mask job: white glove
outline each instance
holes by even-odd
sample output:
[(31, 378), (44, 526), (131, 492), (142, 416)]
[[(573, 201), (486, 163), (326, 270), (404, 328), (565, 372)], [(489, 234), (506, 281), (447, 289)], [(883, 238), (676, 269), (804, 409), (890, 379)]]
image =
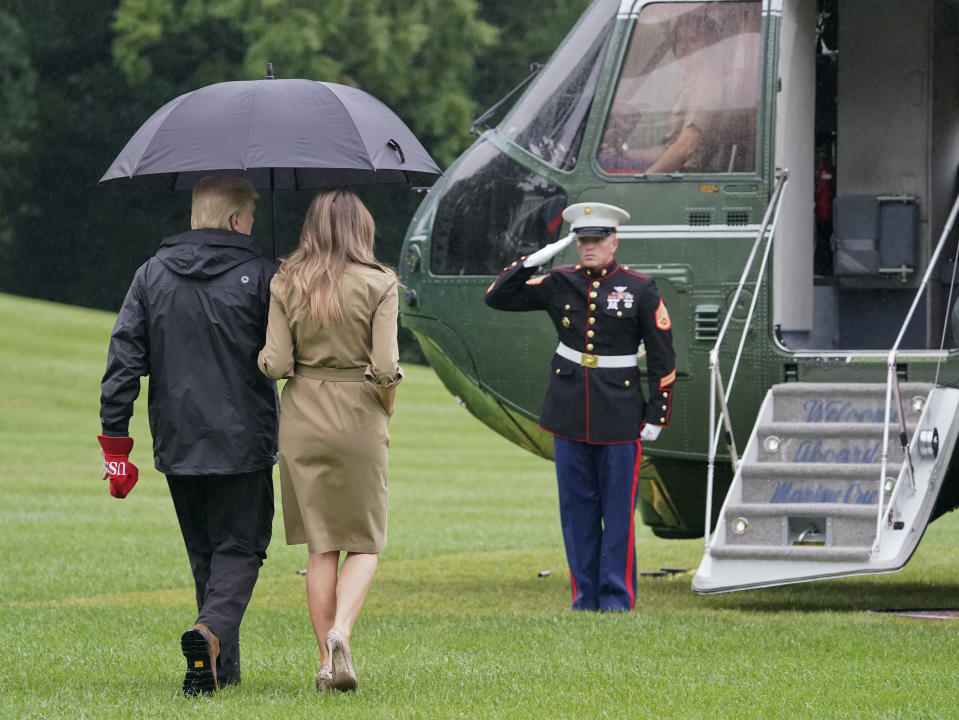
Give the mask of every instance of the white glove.
[(662, 430), (662, 426), (646, 424), (641, 428), (640, 439), (649, 442), (655, 441), (659, 436)]
[(537, 267), (545, 263), (564, 249), (575, 239), (575, 233), (570, 233), (569, 235), (557, 241), (547, 245), (531, 254), (523, 261), (523, 268)]

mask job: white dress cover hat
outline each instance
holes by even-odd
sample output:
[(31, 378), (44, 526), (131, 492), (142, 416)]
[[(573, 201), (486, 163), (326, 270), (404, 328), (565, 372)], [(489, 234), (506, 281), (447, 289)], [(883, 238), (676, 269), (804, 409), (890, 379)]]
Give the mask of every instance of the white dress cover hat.
[(596, 202), (582, 202), (567, 207), (563, 212), (563, 217), (570, 225), (570, 230), (580, 237), (604, 237), (614, 232), (619, 225), (628, 221), (630, 217), (629, 213), (621, 208), (609, 204)]

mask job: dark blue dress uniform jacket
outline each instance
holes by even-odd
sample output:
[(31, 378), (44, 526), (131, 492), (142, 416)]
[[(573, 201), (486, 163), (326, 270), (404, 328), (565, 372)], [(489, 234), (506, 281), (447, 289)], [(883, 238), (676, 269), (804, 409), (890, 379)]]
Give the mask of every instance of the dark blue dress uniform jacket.
[(521, 261), (504, 270), (487, 291), (485, 303), (496, 309), (510, 311), (546, 310), (556, 328), (559, 340), (574, 350), (600, 356), (636, 354), (641, 340), (645, 343), (649, 396), (644, 399), (638, 367), (590, 368), (554, 354), (551, 364), (551, 375), (540, 418), (540, 426), (548, 432), (567, 439), (596, 444), (611, 444), (637, 441), (642, 424), (668, 425), (675, 370), (670, 318), (653, 280), (613, 261), (606, 268), (589, 271), (579, 265), (557, 267), (535, 278), (536, 268), (523, 268)]

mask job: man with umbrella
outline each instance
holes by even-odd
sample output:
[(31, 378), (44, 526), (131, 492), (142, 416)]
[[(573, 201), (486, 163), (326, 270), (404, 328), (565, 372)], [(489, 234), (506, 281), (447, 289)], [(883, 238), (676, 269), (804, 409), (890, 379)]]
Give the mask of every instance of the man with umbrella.
[(267, 80), (221, 82), (178, 96), (156, 111), (130, 139), (100, 181), (139, 177), (159, 178), (169, 189), (194, 188), (193, 231), (165, 240), (156, 256), (139, 269), (119, 315), (103, 383), (101, 440), (113, 494), (123, 497), (136, 480), (136, 468), (129, 464), (128, 422), (142, 375), (150, 374), (150, 416), (157, 469), (167, 475), (195, 578), (199, 612), (196, 625), (183, 635), (182, 648), (189, 664), (183, 690), (189, 696), (240, 680), (237, 631), (269, 542), (273, 509), (271, 469), (276, 457), (277, 404), (275, 384), (258, 370), (255, 357), (264, 343), (272, 266), (249, 239), (256, 186), (270, 189), (272, 202), (278, 189), (302, 189), (372, 183), (408, 183), (412, 174), (440, 174), (439, 168), (402, 120), (380, 101), (358, 88), (303, 79), (274, 79), (269, 63)]
[(195, 624), (181, 637), (181, 647), (188, 664), (182, 692), (188, 697), (240, 682), (239, 627), (270, 542), (274, 509), (272, 467), (276, 463), (278, 410), (275, 385), (258, 371), (256, 357), (264, 342), (269, 302), (269, 284), (275, 268), (251, 239), (256, 191), (246, 179), (221, 175), (204, 178), (193, 189), (191, 230), (164, 240), (156, 254), (138, 269), (121, 307), (111, 338), (106, 371), (102, 381), (100, 441), (112, 495), (123, 498), (137, 481), (137, 468), (128, 461), (133, 442), (127, 431), (142, 376), (149, 376), (149, 414), (156, 469), (165, 473), (194, 576), (198, 613)]

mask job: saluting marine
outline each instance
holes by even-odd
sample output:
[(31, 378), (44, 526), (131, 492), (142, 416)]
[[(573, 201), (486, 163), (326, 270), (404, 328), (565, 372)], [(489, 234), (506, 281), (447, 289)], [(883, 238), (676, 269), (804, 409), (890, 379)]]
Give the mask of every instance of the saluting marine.
[[(629, 611), (635, 606), (636, 574), (634, 519), (642, 441), (654, 441), (669, 420), (675, 369), (670, 317), (653, 280), (615, 262), (618, 225), (630, 219), (627, 211), (609, 204), (586, 202), (568, 206), (562, 216), (570, 224), (571, 234), (508, 266), (486, 292), (486, 303), (493, 308), (509, 311), (546, 310), (556, 328), (559, 341), (550, 369), (550, 380), (541, 412), (540, 426), (553, 435), (562, 528), (572, 584), (573, 610)], [(555, 267), (545, 274), (534, 276), (537, 269), (575, 240), (580, 264)], [(641, 342), (645, 347), (649, 395), (644, 398), (637, 358)]]

